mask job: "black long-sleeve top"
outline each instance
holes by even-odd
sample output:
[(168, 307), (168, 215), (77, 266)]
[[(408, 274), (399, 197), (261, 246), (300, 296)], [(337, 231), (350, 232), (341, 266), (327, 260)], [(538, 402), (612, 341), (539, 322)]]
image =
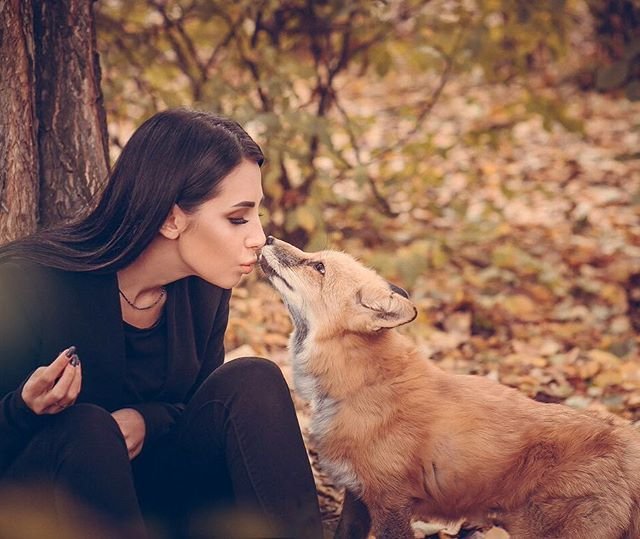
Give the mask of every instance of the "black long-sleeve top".
[(143, 402), (147, 400), (156, 400), (158, 394), (162, 392), (167, 381), (167, 367), (168, 363), (166, 318), (164, 309), (159, 319), (152, 327), (141, 329), (124, 322), (126, 364), (125, 385), (125, 401), (134, 403)]
[(150, 443), (170, 430), (191, 395), (213, 370), (222, 364), (224, 357), (224, 334), (228, 320), (230, 291), (212, 285), (196, 277), (182, 279), (169, 285), (165, 310), (167, 363), (164, 383), (153, 401), (131, 402), (135, 400), (127, 389), (127, 372), (124, 329), (115, 273), (107, 274), (62, 271), (30, 263), (10, 261), (0, 264), (0, 476), (35, 431), (50, 418), (46, 415), (37, 415), (28, 408), (20, 396), (22, 384), (37, 367), (51, 363), (64, 349), (75, 344), (82, 364), (82, 387), (77, 402), (93, 403), (111, 411), (126, 407), (137, 409), (144, 418), (147, 432), (145, 443)]

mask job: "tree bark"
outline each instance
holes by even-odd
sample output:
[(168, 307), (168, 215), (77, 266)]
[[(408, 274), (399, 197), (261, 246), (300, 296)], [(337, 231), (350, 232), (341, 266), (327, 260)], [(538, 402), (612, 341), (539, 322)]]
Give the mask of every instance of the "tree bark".
[(37, 211), (39, 191), (38, 173), (37, 124), (35, 107), (33, 17), (31, 3), (20, 0), (0, 0), (0, 187), (0, 244), (35, 231), (38, 218)]
[(40, 225), (45, 227), (75, 216), (90, 204), (95, 193), (102, 187), (108, 172), (108, 142), (102, 92), (100, 88), (100, 71), (96, 40), (93, 0), (34, 0), (36, 59), (37, 68), (36, 75), (36, 99), (39, 121), (38, 137), (41, 178), (41, 191), (39, 203)]
[(108, 174), (108, 144), (106, 121), (100, 84), (100, 70), (96, 42), (93, 0), (0, 0), (0, 160), (0, 244), (33, 232), (40, 226), (48, 226), (75, 216), (90, 204), (95, 193), (100, 190)]

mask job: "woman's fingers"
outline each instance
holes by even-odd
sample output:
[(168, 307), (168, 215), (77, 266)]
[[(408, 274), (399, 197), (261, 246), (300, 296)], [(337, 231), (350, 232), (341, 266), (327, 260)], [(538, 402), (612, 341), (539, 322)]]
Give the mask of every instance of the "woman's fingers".
[(68, 406), (74, 403), (81, 388), (81, 374), (78, 357), (75, 353), (75, 347), (72, 346), (60, 354), (52, 363), (47, 366), (36, 369), (23, 387), (22, 394), (23, 400), (36, 414), (57, 413)]
[(71, 390), (73, 383), (77, 375), (78, 370), (76, 366), (68, 363), (60, 377), (53, 387), (43, 398), (43, 403), (45, 407), (56, 405), (61, 408), (65, 408), (74, 402), (75, 398)]
[(70, 362), (76, 350), (75, 346), (71, 346), (71, 347), (61, 352), (55, 360), (47, 366), (36, 370), (34, 374), (40, 370), (40, 374), (35, 381), (35, 388), (42, 393), (52, 388), (53, 386), (63, 373), (65, 369)]
[[(76, 370), (76, 374), (71, 385), (69, 390), (69, 394), (71, 398), (71, 404), (75, 402), (80, 392), (82, 383), (82, 367), (78, 358), (76, 364), (75, 368)], [(71, 364), (73, 366), (73, 359)], [(77, 358), (77, 354), (75, 357)]]

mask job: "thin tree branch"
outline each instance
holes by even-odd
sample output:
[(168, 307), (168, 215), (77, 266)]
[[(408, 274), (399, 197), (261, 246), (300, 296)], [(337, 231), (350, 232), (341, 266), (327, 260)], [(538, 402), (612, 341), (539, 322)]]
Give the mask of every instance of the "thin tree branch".
[[(360, 149), (357, 138), (351, 126), (352, 122), (339, 100), (336, 98), (334, 102), (336, 108), (343, 117), (345, 126), (350, 142), (355, 154), (357, 165), (365, 169), (368, 167), (362, 161)], [(397, 217), (399, 214), (392, 209), (384, 196), (380, 191), (373, 177), (367, 172), (366, 177), (375, 200), (381, 208), (384, 214), (390, 217)], [(353, 168), (345, 157), (340, 154), (337, 154), (349, 168)]]
[(203, 82), (207, 81), (209, 72), (216, 61), (221, 51), (225, 49), (236, 35), (238, 27), (242, 24), (242, 18), (240, 17), (236, 21), (232, 23), (227, 33), (224, 37), (214, 48), (214, 49), (204, 65), (202, 69), (202, 75), (201, 80)]
[[(458, 48), (461, 38), (461, 32), (459, 32), (454, 47), (454, 53), (449, 55), (443, 54), (445, 61), (445, 65), (435, 89), (428, 100), (424, 104), (422, 108), (419, 112), (412, 128), (399, 139), (395, 142), (394, 146), (403, 146), (408, 143), (422, 127), (426, 119), (436, 104), (450, 78), (454, 64), (454, 55)], [(367, 165), (379, 160), (389, 154), (393, 149), (389, 147), (386, 147), (373, 154)]]
[[(170, 42), (177, 57), (179, 67), (183, 73), (188, 79), (191, 85), (194, 100), (199, 101), (202, 91), (202, 86), (200, 77), (194, 77), (192, 73), (192, 62), (195, 63), (195, 68), (201, 75), (203, 67), (195, 49), (194, 44), (184, 30), (179, 21), (173, 20), (167, 12), (163, 3), (157, 0), (147, 0), (148, 4), (155, 9), (161, 16), (163, 20), (167, 38)], [(182, 43), (174, 33), (174, 29), (182, 40)]]

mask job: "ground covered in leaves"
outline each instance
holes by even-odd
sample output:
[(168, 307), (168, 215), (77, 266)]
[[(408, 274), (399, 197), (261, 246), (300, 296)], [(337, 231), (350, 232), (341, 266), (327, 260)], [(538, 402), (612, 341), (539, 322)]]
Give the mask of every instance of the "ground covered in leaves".
[[(338, 235), (327, 238), (328, 246), (347, 250), (409, 290), (420, 316), (404, 330), (445, 370), (489, 376), (538, 400), (613, 413), (633, 423), (640, 420), (640, 109), (640, 104), (622, 98), (581, 91), (571, 85), (558, 89), (571, 117), (579, 123), (579, 129), (545, 125), (541, 117), (513, 114), (513, 88), (469, 89), (451, 84), (431, 115), (429, 127), (447, 154), (424, 156), (443, 181), (425, 191), (425, 205), (417, 201), (388, 227), (398, 233), (397, 249)], [(258, 354), (277, 361), (292, 381), (286, 343), (291, 327), (287, 313), (275, 293), (255, 273), (234, 291), (227, 346), (232, 355)], [(330, 525), (339, 512), (340, 495), (318, 468), (310, 445), (324, 518)], [(308, 424), (305, 403), (296, 400), (300, 421), (306, 436)], [(458, 211), (434, 213), (430, 210), (435, 200), (440, 208), (465, 206), (463, 218)], [(479, 132), (491, 134), (485, 143), (465, 144)], [(440, 530), (440, 537), (456, 537), (457, 529)], [(415, 532), (420, 538), (439, 531), (432, 528)]]

